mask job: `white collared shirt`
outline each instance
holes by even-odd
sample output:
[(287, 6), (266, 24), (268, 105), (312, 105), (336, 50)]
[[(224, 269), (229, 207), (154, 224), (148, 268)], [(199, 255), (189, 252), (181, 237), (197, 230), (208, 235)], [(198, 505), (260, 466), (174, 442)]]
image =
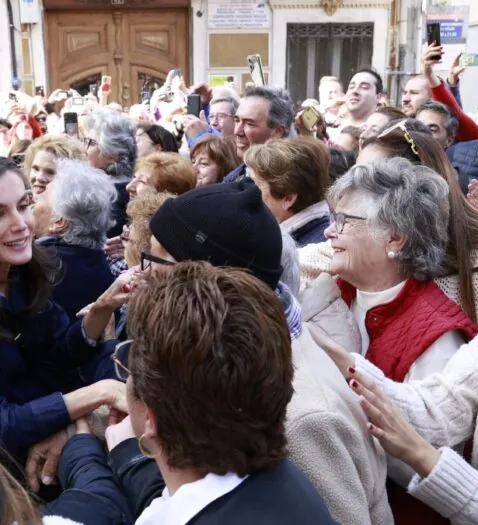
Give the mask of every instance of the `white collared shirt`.
[(148, 507), (144, 510), (134, 525), (185, 525), (195, 516), (214, 501), (230, 492), (240, 485), (248, 476), (241, 478), (232, 472), (222, 476), (210, 473), (203, 478), (197, 481), (183, 485), (170, 497), (167, 487), (164, 490), (161, 497), (154, 499)]

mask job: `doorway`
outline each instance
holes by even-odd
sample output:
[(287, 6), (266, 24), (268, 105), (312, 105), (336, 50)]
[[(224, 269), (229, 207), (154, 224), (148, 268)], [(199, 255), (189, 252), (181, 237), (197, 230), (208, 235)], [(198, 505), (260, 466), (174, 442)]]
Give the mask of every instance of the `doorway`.
[(111, 10), (95, 11), (55, 11), (47, 12), (47, 52), (49, 59), (49, 91), (59, 88), (65, 89), (74, 86), (86, 86), (102, 75), (110, 75), (112, 79), (112, 90), (109, 101), (118, 102), (126, 108), (141, 101), (141, 92), (145, 85), (145, 79), (153, 79), (156, 83), (164, 81), (169, 70), (180, 67), (188, 83), (188, 9), (150, 10)]

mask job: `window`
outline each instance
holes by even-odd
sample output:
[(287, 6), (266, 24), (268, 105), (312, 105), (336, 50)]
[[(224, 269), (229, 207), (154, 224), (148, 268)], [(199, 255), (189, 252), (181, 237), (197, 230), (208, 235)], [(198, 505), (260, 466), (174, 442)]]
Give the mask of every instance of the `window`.
[(356, 70), (362, 66), (370, 66), (372, 61), (374, 23), (338, 24), (294, 24), (287, 24), (287, 86), (295, 103), (299, 104), (307, 98), (318, 98), (317, 87), (322, 76), (331, 75), (340, 79), (345, 88)]

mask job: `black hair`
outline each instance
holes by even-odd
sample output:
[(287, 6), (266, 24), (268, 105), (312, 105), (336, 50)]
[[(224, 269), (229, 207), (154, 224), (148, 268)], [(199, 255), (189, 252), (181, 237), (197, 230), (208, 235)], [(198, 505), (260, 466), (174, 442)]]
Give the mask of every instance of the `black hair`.
[(136, 128), (144, 131), (155, 145), (160, 145), (163, 152), (178, 152), (178, 147), (174, 135), (162, 126), (154, 124), (140, 124)]
[(371, 75), (375, 78), (376, 93), (378, 94), (382, 94), (384, 89), (383, 86), (383, 81), (381, 76), (374, 68), (370, 67), (363, 67), (365, 68), (361, 68), (354, 74), (363, 73), (367, 73)]
[(348, 151), (336, 148), (329, 148), (330, 154), (330, 158), (329, 173), (330, 183), (332, 184), (343, 175), (351, 168), (355, 165), (356, 161), (356, 156), (353, 151)]

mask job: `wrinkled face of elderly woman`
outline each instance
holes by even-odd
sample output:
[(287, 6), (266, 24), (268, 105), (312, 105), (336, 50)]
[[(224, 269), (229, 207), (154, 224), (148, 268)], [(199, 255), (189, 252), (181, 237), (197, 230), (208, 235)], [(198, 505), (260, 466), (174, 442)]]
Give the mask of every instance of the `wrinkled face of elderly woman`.
[(104, 169), (117, 160), (110, 156), (104, 156), (101, 152), (98, 141), (99, 139), (98, 135), (95, 129), (91, 129), (87, 131), (84, 141), (87, 150), (88, 162), (94, 167), (100, 169)]
[(399, 247), (403, 243), (403, 239), (395, 239), (393, 235), (375, 228), (367, 222), (367, 211), (374, 205), (369, 198), (357, 192), (351, 192), (343, 196), (338, 202), (334, 210), (336, 221), (332, 221), (335, 216), (331, 215), (331, 224), (325, 231), (325, 235), (330, 239), (333, 250), (333, 254), (330, 271), (360, 290), (369, 292), (385, 290), (397, 284), (403, 280), (398, 263), (389, 253), (398, 253)]

